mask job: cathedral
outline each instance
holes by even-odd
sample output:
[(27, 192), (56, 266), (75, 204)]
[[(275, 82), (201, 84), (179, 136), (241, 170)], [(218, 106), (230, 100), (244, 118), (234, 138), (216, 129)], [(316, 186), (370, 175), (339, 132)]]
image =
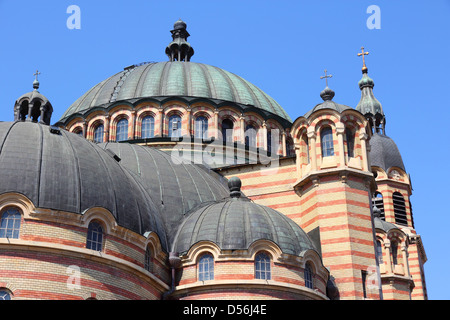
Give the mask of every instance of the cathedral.
[(325, 86), (316, 105), (291, 118), (273, 98), (245, 79), (218, 67), (191, 61), (194, 54), (185, 22), (178, 19), (170, 32), (172, 39), (165, 49), (167, 61), (142, 63), (128, 66), (93, 87), (74, 102), (57, 121), (51, 118), (54, 106), (40, 91), (37, 70), (32, 91), (21, 96), (14, 102), (14, 122), (0, 122), (0, 300), (296, 300), (427, 300), (424, 266), (427, 258), (420, 234), (416, 231), (410, 199), (412, 192), (411, 179), (395, 141), (386, 134), (389, 127), (382, 105), (374, 95), (374, 80), (369, 77), (364, 48), (354, 54), (362, 58), (361, 99), (355, 107), (333, 101), (335, 93), (328, 85), (329, 73), (324, 73)]

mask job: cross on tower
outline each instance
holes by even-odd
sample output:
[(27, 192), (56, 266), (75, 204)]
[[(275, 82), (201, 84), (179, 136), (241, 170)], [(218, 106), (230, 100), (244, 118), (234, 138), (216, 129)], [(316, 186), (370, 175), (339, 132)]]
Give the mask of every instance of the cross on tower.
[(324, 72), (325, 72), (325, 76), (321, 76), (320, 79), (325, 79), (326, 81), (326, 87), (328, 87), (328, 78), (330, 78), (333, 76), (331, 75), (327, 75), (327, 69), (325, 69)]
[(42, 74), (41, 73), (41, 71), (40, 73), (37, 69), (35, 74), (32, 74), (35, 76), (36, 82), (38, 79), (38, 75)]
[(369, 54), (369, 52), (364, 52), (364, 47), (361, 47), (361, 53), (358, 53), (358, 56), (362, 56), (363, 60), (363, 69), (367, 69), (366, 65), (365, 64), (365, 58), (364, 56)]

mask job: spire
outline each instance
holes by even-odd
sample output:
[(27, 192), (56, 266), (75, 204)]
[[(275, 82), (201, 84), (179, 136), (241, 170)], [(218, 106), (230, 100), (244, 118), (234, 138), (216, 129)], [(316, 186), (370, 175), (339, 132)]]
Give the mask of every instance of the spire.
[(321, 98), (325, 101), (327, 101), (332, 100), (335, 95), (335, 92), (331, 89), (328, 86), (328, 78), (330, 78), (333, 76), (327, 74), (327, 69), (324, 70), (325, 76), (321, 76), (320, 79), (325, 79), (326, 83), (326, 87), (325, 88), (320, 94)]
[(368, 75), (368, 69), (365, 63), (365, 55), (368, 55), (370, 53), (364, 51), (364, 47), (361, 48), (362, 53), (358, 53), (358, 56), (362, 56), (363, 60), (362, 75), (363, 73), (362, 79), (358, 82), (361, 92), (361, 98), (357, 106), (356, 105), (356, 110), (362, 113), (366, 118), (369, 122), (373, 133), (380, 133), (385, 134), (385, 115), (384, 115), (381, 103), (375, 98), (373, 91), (374, 86), (374, 82)]
[(174, 23), (174, 29), (170, 31), (172, 33), (172, 37), (173, 41), (167, 46), (165, 52), (171, 62), (174, 61), (190, 61), (190, 59), (194, 53), (193, 49), (187, 40), (190, 35), (186, 30), (187, 24), (180, 19)]

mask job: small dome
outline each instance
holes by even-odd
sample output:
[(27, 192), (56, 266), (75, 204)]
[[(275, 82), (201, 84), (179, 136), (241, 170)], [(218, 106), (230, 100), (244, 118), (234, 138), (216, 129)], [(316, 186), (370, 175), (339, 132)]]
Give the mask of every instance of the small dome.
[(186, 29), (187, 27), (186, 23), (180, 19), (178, 20), (174, 23), (174, 30), (182, 29)]
[(392, 167), (398, 167), (405, 171), (405, 167), (400, 153), (398, 148), (394, 141), (389, 137), (385, 135), (374, 133), (370, 140), (370, 156), (371, 166), (376, 166), (382, 168), (386, 172)]
[(140, 180), (123, 167), (109, 154), (95, 144), (75, 134), (53, 127), (37, 123), (16, 121), (16, 122), (0, 122), (0, 174), (1, 178), (0, 189), (0, 194), (11, 192), (23, 194), (32, 201), (36, 207), (82, 214), (90, 208), (101, 207), (110, 211), (119, 225), (142, 235), (146, 232), (153, 231), (158, 234), (163, 248), (167, 249), (166, 235), (162, 218)]
[(253, 202), (246, 198), (238, 197), (231, 197), (221, 201), (212, 202), (201, 206), (190, 212), (178, 231), (174, 242), (172, 251), (184, 254), (196, 243), (200, 241), (212, 241), (224, 250), (231, 250), (248, 249), (251, 244), (258, 240), (270, 240), (279, 246), (282, 252), (293, 255), (299, 255), (306, 250), (315, 249), (307, 234), (293, 221), (281, 213), (273, 209)]
[(320, 96), (325, 101), (319, 104), (318, 104), (312, 109), (305, 114), (304, 117), (307, 118), (313, 113), (318, 110), (327, 109), (335, 110), (336, 111), (340, 113), (347, 109), (351, 109), (350, 107), (345, 105), (339, 104), (333, 101), (332, 100), (335, 95), (335, 92), (327, 86), (324, 90), (321, 91)]

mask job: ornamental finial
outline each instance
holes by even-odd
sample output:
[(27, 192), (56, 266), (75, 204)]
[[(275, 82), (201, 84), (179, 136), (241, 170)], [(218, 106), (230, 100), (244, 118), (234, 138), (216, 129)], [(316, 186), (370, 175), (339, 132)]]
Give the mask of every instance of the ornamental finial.
[(362, 56), (363, 62), (363, 67), (362, 69), (363, 73), (367, 73), (368, 68), (366, 67), (365, 60), (365, 55), (367, 55), (370, 53), (364, 51), (364, 47), (361, 47), (361, 53), (358, 53), (358, 56)]

